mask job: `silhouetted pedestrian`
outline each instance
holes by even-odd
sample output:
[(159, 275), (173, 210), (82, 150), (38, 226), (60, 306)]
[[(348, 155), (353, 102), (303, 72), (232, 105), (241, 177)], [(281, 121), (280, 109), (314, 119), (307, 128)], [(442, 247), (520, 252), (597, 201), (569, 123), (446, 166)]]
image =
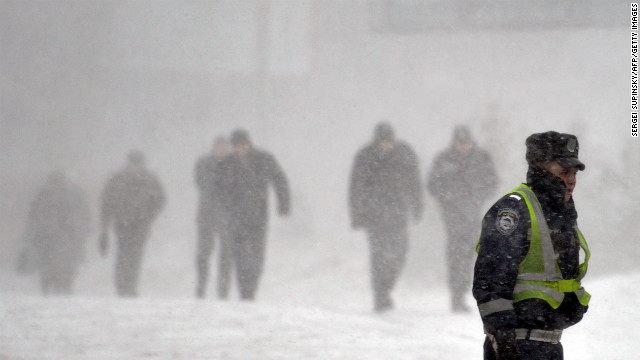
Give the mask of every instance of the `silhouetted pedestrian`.
[[(272, 185), (276, 193), (278, 214), (282, 216), (288, 216), (290, 209), (290, 196), (288, 182), (284, 172), (273, 156), (267, 152), (254, 148), (246, 131), (242, 130), (235, 130), (232, 135), (231, 140), (233, 147), (233, 153), (220, 163), (220, 173), (217, 181), (225, 211), (229, 218), (229, 241), (224, 243), (229, 245), (231, 257), (223, 259), (232, 259), (235, 266), (241, 299), (253, 301), (264, 266), (266, 244), (265, 242), (268, 220), (268, 186)], [(220, 293), (221, 297), (226, 297), (226, 288)], [(221, 276), (230, 276), (228, 272), (224, 272)]]
[(492, 195), (497, 183), (496, 171), (491, 157), (488, 152), (478, 147), (475, 143), (468, 127), (459, 124), (454, 130), (452, 142), (450, 147), (436, 156), (428, 176), (427, 186), (429, 191), (439, 202), (447, 236), (447, 244), (446, 255), (448, 271), (448, 282), (451, 293), (451, 305), (453, 311), (469, 311), (463, 297), (471, 290), (471, 273), (475, 247), (478, 237), (478, 230), (482, 214), (483, 203)]
[(40, 190), (31, 204), (24, 238), (25, 248), (23, 253), (19, 270), (26, 270), (30, 267), (40, 273), (41, 289), (44, 295), (52, 294), (67, 295), (72, 293), (78, 267), (85, 260), (85, 245), (91, 229), (91, 215), (86, 195), (82, 189), (71, 181), (64, 171), (56, 171), (49, 176), (46, 183)]
[(129, 153), (126, 167), (115, 174), (107, 181), (102, 194), (100, 247), (101, 253), (105, 257), (109, 242), (108, 233), (109, 229), (113, 224), (117, 240), (117, 250), (115, 266), (115, 283), (118, 295), (125, 297), (134, 297), (138, 295), (137, 291), (143, 253), (151, 226), (166, 203), (164, 191), (157, 177), (146, 169), (144, 155), (138, 151), (133, 151)]
[[(196, 259), (197, 277), (196, 296), (200, 298), (205, 297), (209, 271), (209, 260), (214, 247), (214, 234), (217, 234), (222, 249), (228, 247), (224, 244), (226, 237), (227, 218), (219, 198), (221, 193), (217, 190), (216, 181), (218, 174), (218, 166), (229, 154), (229, 143), (225, 138), (219, 137), (214, 142), (211, 152), (198, 160), (195, 167), (195, 180), (199, 195), (199, 202), (197, 219), (198, 231), (198, 238)], [(228, 272), (228, 255), (225, 251), (221, 251), (218, 275), (218, 288), (219, 296), (226, 297), (228, 285), (228, 276), (222, 275)]]
[(392, 309), (393, 303), (390, 294), (405, 263), (408, 247), (408, 223), (411, 216), (416, 222), (421, 219), (423, 212), (422, 194), (417, 156), (409, 145), (404, 142), (396, 140), (393, 129), (387, 122), (376, 125), (373, 141), (360, 150), (356, 155), (351, 174), (349, 200), (352, 225), (354, 229), (364, 228), (368, 233), (371, 267), (371, 275), (374, 297), (374, 311), (380, 312)]

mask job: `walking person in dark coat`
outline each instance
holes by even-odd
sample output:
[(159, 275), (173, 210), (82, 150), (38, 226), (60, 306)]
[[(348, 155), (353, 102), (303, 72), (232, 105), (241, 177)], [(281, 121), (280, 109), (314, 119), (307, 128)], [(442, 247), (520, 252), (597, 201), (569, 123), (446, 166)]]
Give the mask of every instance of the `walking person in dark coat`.
[[(486, 336), (484, 347), (484, 360), (510, 360), (525, 359), (548, 360), (563, 360), (563, 350), (560, 340), (563, 330), (579, 322), (587, 311), (590, 296), (580, 284), (587, 270), (590, 253), (586, 242), (577, 225), (577, 211), (572, 197), (576, 184), (577, 171), (585, 169), (585, 165), (578, 159), (578, 139), (573, 135), (550, 132), (533, 134), (526, 139), (526, 159), (528, 163), (527, 181), (498, 200), (484, 216), (475, 267), (473, 293), (478, 305)], [(580, 251), (584, 251), (584, 262), (580, 263)]]
[(115, 283), (118, 295), (124, 297), (134, 297), (138, 295), (137, 290), (143, 253), (152, 224), (165, 205), (165, 196), (164, 191), (157, 177), (146, 169), (144, 155), (138, 151), (132, 151), (128, 156), (128, 160), (124, 169), (116, 173), (107, 181), (102, 194), (100, 247), (101, 254), (105, 257), (109, 243), (108, 231), (113, 224), (117, 240), (117, 250), (115, 266)]
[[(228, 229), (228, 243), (232, 261), (235, 266), (240, 295), (243, 300), (254, 300), (264, 265), (268, 216), (268, 185), (273, 186), (277, 199), (277, 207), (279, 216), (287, 216), (290, 211), (290, 196), (288, 182), (284, 172), (271, 154), (253, 147), (247, 132), (243, 130), (235, 130), (231, 138), (233, 153), (220, 163), (220, 172), (217, 182), (225, 212), (229, 216)], [(227, 270), (221, 276), (230, 276)], [(225, 297), (227, 293), (223, 292), (220, 296)], [(229, 267), (230, 263), (224, 265)]]
[[(199, 202), (197, 218), (198, 235), (197, 252), (196, 256), (197, 278), (196, 296), (202, 299), (205, 295), (209, 271), (209, 260), (214, 247), (214, 234), (218, 235), (219, 242), (223, 244), (226, 238), (225, 232), (226, 226), (226, 217), (219, 199), (220, 194), (216, 187), (216, 179), (218, 175), (218, 165), (229, 153), (229, 143), (225, 138), (219, 137), (214, 142), (211, 153), (200, 158), (197, 162), (195, 168), (195, 181), (199, 195)], [(218, 270), (218, 288), (225, 288), (227, 284), (220, 284), (229, 280), (220, 275), (225, 270)], [(220, 256), (227, 256), (221, 252)]]
[(43, 294), (68, 295), (72, 293), (78, 266), (85, 260), (85, 245), (91, 229), (91, 216), (86, 194), (80, 187), (72, 183), (64, 171), (57, 171), (52, 173), (31, 204), (25, 234), (25, 248), (21, 260), (23, 267), (32, 267), (40, 273), (41, 289)]
[(407, 143), (396, 140), (392, 127), (384, 121), (376, 126), (373, 141), (358, 152), (353, 165), (350, 182), (349, 200), (352, 225), (354, 229), (365, 229), (369, 239), (372, 284), (374, 296), (374, 311), (379, 312), (387, 311), (393, 307), (390, 294), (405, 263), (408, 247), (408, 223), (411, 217), (417, 222), (421, 219), (423, 211), (422, 194), (417, 156)]
[(431, 195), (438, 200), (447, 235), (447, 254), (448, 282), (451, 293), (451, 304), (453, 312), (464, 312), (469, 311), (464, 299), (471, 289), (471, 277), (475, 245), (478, 238), (478, 228), (481, 220), (483, 203), (491, 196), (497, 184), (497, 178), (492, 159), (488, 153), (476, 145), (468, 128), (462, 124), (455, 127), (451, 146), (436, 157), (428, 176), (427, 187)]

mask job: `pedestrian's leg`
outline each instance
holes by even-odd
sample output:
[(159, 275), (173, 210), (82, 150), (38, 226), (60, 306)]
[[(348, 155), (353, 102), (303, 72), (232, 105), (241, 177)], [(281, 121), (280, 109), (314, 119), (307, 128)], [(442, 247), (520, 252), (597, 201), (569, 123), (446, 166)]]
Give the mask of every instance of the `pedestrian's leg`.
[(130, 270), (132, 261), (128, 253), (128, 247), (121, 242), (118, 247), (115, 264), (115, 284), (118, 296), (123, 297), (134, 296), (131, 292), (129, 275), (131, 272)]
[(196, 257), (197, 277), (196, 297), (201, 298), (205, 296), (209, 270), (209, 259), (214, 247), (213, 230), (212, 225), (203, 221), (198, 223), (198, 230), (199, 234), (198, 239), (198, 248)]
[(466, 252), (465, 248), (469, 242), (465, 237), (466, 232), (462, 230), (463, 224), (461, 225), (462, 219), (454, 218), (447, 218), (446, 225), (447, 229), (447, 262), (449, 285), (451, 296), (451, 304), (453, 312), (464, 312), (469, 311), (464, 299), (466, 292), (467, 284), (470, 274), (466, 273), (471, 270), (466, 268), (467, 263), (465, 257)]
[(389, 228), (386, 235), (387, 241), (385, 242), (384, 251), (384, 255), (385, 261), (388, 265), (385, 277), (385, 283), (389, 291), (393, 290), (406, 261), (406, 257), (408, 250), (408, 235), (407, 228), (403, 226), (395, 226)]
[(139, 237), (131, 257), (131, 266), (129, 270), (130, 272), (128, 276), (129, 278), (130, 293), (135, 297), (138, 296), (138, 288), (141, 271), (142, 259), (143, 252), (146, 239)]
[(463, 300), (461, 308), (465, 311), (469, 310), (464, 299), (471, 293), (473, 277), (473, 270), (475, 258), (475, 248), (479, 234), (480, 223), (474, 229), (468, 225), (472, 223), (470, 220), (469, 223), (463, 228), (464, 232), (463, 240), (460, 247), (458, 248), (459, 256), (459, 270), (460, 275), (458, 279), (458, 283), (459, 289), (457, 290), (459, 297)]
[(118, 295), (124, 297), (135, 297), (138, 295), (137, 290), (141, 266), (142, 255), (145, 241), (146, 241), (146, 230), (137, 227), (127, 229), (119, 232), (118, 243), (118, 252), (116, 262), (116, 287), (118, 291)]
[(383, 248), (384, 236), (379, 229), (370, 229), (368, 232), (369, 241), (370, 267), (372, 286), (374, 299), (374, 311), (379, 312), (386, 311), (392, 307), (392, 303), (390, 298), (388, 285), (386, 280), (387, 266)]
[(394, 305), (391, 296), (391, 291), (393, 290), (406, 261), (406, 257), (408, 249), (408, 233), (405, 226), (397, 225), (391, 225), (377, 230), (374, 240), (377, 253), (375, 257), (376, 265), (374, 265), (376, 281), (377, 303), (376, 308), (383, 310), (389, 309)]
[(232, 244), (231, 248), (232, 260), (232, 267), (235, 274), (236, 287), (240, 293), (241, 291), (242, 282), (241, 279), (241, 274), (243, 270), (241, 269), (242, 263), (242, 259), (244, 255), (242, 247), (243, 240), (242, 239), (242, 233), (237, 229), (229, 239)]
[(243, 300), (254, 300), (257, 289), (264, 265), (265, 249), (265, 236), (264, 227), (256, 226), (251, 227), (245, 227), (245, 231), (240, 242), (236, 244), (239, 248), (238, 267), (238, 274), (240, 289), (240, 295)]
[(116, 256), (114, 274), (115, 285), (118, 296), (122, 297), (131, 296), (128, 292), (128, 281), (127, 274), (129, 273), (128, 269), (130, 266), (130, 249), (132, 240), (131, 237), (131, 231), (126, 229), (124, 226), (116, 226), (115, 230), (118, 246), (116, 252)]
[(469, 215), (466, 219), (461, 219), (461, 223), (456, 227), (455, 236), (450, 241), (452, 248), (452, 258), (455, 260), (451, 267), (454, 274), (452, 281), (452, 303), (454, 311), (461, 312), (466, 312), (470, 311), (465, 299), (470, 293), (472, 285), (473, 264), (475, 257), (475, 247), (479, 234), (478, 230), (480, 226), (478, 222), (473, 220), (473, 217)]
[(466, 258), (464, 249), (462, 249), (458, 240), (451, 240), (449, 243), (449, 265), (451, 297), (452, 310), (455, 312), (466, 312), (470, 310), (465, 303), (465, 297), (468, 291), (470, 274), (466, 274), (471, 270), (467, 268), (468, 261)]
[(218, 298), (223, 300), (228, 298), (229, 287), (230, 285), (231, 267), (233, 263), (233, 242), (229, 239), (229, 235), (223, 233), (220, 237), (221, 247), (219, 258), (218, 267), (217, 288)]
[(236, 240), (234, 249), (235, 251), (236, 276), (241, 299), (250, 299), (251, 295), (249, 282), (250, 278), (249, 274), (251, 270), (251, 260), (252, 252), (250, 242), (241, 235)]

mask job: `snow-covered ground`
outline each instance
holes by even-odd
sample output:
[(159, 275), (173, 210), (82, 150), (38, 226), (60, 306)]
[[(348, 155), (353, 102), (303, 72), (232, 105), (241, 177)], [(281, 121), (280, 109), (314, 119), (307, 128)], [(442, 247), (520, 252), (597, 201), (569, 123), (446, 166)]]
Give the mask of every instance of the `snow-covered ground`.
[[(160, 227), (153, 231), (144, 260), (139, 299), (119, 299), (114, 296), (112, 280), (112, 254), (105, 259), (98, 258), (95, 241), (89, 244), (87, 261), (80, 270), (74, 296), (66, 298), (43, 298), (39, 295), (37, 278), (32, 275), (19, 277), (10, 271), (0, 271), (0, 359), (319, 359), (481, 359), (483, 338), (481, 321), (476, 311), (466, 314), (452, 314), (449, 310), (449, 294), (445, 283), (444, 232), (436, 215), (411, 228), (412, 239), (408, 261), (394, 292), (395, 310), (381, 315), (373, 314), (369, 281), (366, 239), (362, 232), (353, 232), (322, 219), (309, 225), (317, 229), (306, 236), (300, 217), (284, 220), (274, 219), (269, 238), (266, 265), (256, 303), (239, 302), (233, 286), (231, 299), (223, 303), (215, 298), (215, 272), (217, 249), (214, 253), (208, 299), (198, 300), (193, 297), (195, 274), (193, 263), (195, 232)], [(634, 330), (640, 322), (638, 305), (640, 273), (637, 268), (624, 265), (634, 256), (631, 251), (616, 262), (602, 250), (607, 247), (596, 227), (589, 232), (594, 254), (584, 286), (593, 294), (590, 311), (581, 323), (565, 332), (563, 339), (566, 360), (634, 359), (640, 350)], [(427, 203), (427, 213), (435, 213), (434, 203)], [(469, 294), (468, 304), (475, 303)]]
[[(42, 298), (36, 295), (7, 292), (0, 297), (0, 359), (363, 359), (480, 359), (483, 337), (479, 317), (475, 311), (468, 314), (451, 314), (448, 310), (447, 290), (443, 287), (435, 287), (426, 291), (416, 291), (403, 286), (396, 293), (396, 310), (380, 315), (373, 314), (365, 304), (369, 296), (367, 288), (332, 290), (324, 294), (324, 301), (306, 305), (297, 303), (298, 296), (285, 297), (267, 296), (254, 303), (244, 303), (233, 300), (223, 302), (212, 299), (162, 298), (117, 299), (110, 296), (78, 296), (67, 298)], [(640, 316), (634, 304), (640, 293), (635, 285), (640, 281), (639, 272), (623, 276), (614, 276), (585, 282), (593, 297), (589, 313), (581, 323), (565, 332), (563, 340), (566, 360), (634, 359), (640, 351), (636, 331)], [(354, 297), (359, 291), (361, 299)]]

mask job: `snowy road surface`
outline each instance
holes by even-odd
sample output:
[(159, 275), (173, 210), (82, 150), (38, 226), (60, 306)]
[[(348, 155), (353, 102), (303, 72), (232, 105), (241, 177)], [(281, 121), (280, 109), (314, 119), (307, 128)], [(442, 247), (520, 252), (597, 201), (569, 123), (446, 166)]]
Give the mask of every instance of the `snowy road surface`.
[[(145, 298), (124, 300), (108, 297), (43, 298), (33, 295), (7, 293), (0, 297), (0, 359), (354, 359), (481, 359), (481, 324), (476, 313), (453, 315), (448, 312), (446, 294), (442, 289), (434, 289), (428, 293), (405, 296), (399, 301), (397, 310), (381, 315), (374, 315), (368, 310), (348, 301), (344, 307), (328, 305), (317, 306), (289, 305), (270, 298), (255, 303), (223, 302), (211, 299), (155, 299)], [(583, 322), (565, 332), (563, 340), (566, 360), (634, 359), (640, 351), (635, 330), (640, 322), (640, 312), (637, 305), (640, 292), (634, 285), (640, 280), (640, 274), (598, 279), (587, 284), (593, 296), (590, 310)]]

